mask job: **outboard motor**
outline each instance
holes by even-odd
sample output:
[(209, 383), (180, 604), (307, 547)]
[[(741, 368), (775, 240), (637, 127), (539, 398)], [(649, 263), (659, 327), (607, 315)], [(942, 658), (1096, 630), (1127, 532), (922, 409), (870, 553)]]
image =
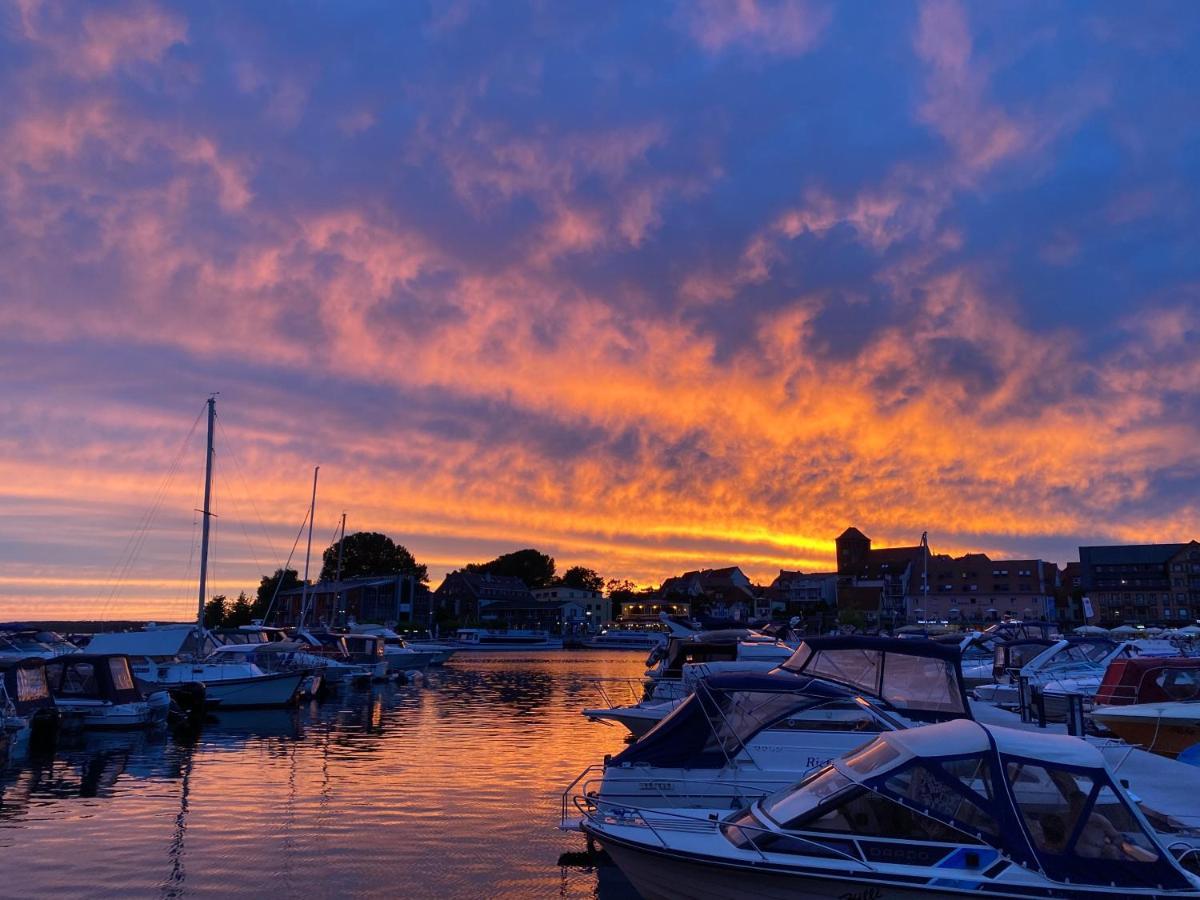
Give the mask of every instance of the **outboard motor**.
[(174, 725), (190, 725), (200, 722), (203, 718), (206, 706), (206, 686), (200, 682), (183, 682), (172, 686), (168, 689), (171, 699), (171, 708), (170, 715)]

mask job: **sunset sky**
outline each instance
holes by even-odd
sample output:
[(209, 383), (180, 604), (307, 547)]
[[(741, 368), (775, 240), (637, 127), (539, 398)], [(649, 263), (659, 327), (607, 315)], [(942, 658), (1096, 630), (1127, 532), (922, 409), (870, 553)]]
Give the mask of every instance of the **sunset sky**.
[(446, 570), (526, 546), (645, 585), (688, 568), (736, 564), (765, 583), (781, 568), (830, 569), (835, 535), (853, 523), (883, 546), (929, 538), (934, 549), (1074, 560), (1078, 545), (1200, 538), (1200, 4), (1098, 3), (561, 2), (86, 4), (0, 1), (0, 618), (187, 616), (195, 606), (203, 459), (203, 401), (219, 390), (213, 591), (235, 594), (283, 563), (307, 509), (313, 465), (322, 465), (314, 548), (327, 546), (344, 509), (351, 529), (385, 531), (429, 566), (435, 585)]

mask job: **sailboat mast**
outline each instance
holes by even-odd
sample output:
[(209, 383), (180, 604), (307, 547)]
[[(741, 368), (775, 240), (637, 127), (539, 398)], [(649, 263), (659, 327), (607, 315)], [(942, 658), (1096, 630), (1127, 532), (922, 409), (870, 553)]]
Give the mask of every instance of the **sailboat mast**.
[(214, 452), (215, 394), (207, 399), (208, 412), (206, 463), (204, 498), (202, 513), (202, 532), (197, 626), (202, 629), (204, 625), (204, 610), (206, 601), (207, 579), (207, 568), (210, 532), (212, 471)]
[(339, 625), (345, 625), (345, 618), (344, 611), (342, 607), (342, 593), (340, 589), (340, 585), (347, 514), (343, 511), (341, 525), (341, 535), (338, 544), (338, 548), (337, 565), (335, 577), (335, 582), (339, 584), (339, 588), (336, 595), (337, 601), (335, 611), (335, 617)]
[(303, 628), (307, 612), (307, 592), (313, 528), (313, 523), (315, 515), (315, 504), (319, 466), (315, 466), (314, 473), (312, 495), (310, 507), (307, 544), (300, 614), (299, 627)]

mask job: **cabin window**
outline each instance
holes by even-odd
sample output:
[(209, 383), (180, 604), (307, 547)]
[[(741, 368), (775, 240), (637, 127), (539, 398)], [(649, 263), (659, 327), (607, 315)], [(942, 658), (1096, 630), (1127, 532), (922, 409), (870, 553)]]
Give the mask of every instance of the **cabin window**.
[(109, 659), (109, 667), (113, 683), (115, 689), (119, 691), (134, 690), (134, 682), (126, 659), (122, 657), (114, 657)]
[(1161, 669), (1155, 679), (1157, 683), (1171, 700), (1182, 701), (1190, 701), (1200, 699), (1200, 677), (1195, 670), (1181, 669)]
[(794, 789), (777, 796), (777, 800), (768, 799), (763, 801), (763, 812), (783, 828), (792, 828), (825, 801), (855, 784), (831, 766), (827, 766), (803, 781)]
[(846, 702), (837, 702), (811, 708), (788, 717), (772, 725), (769, 731), (822, 731), (879, 733), (882, 729), (871, 713), (854, 703)]
[(990, 780), (985, 761), (977, 756), (962, 760), (943, 763), (943, 769), (958, 786), (923, 765), (914, 765), (889, 777), (884, 784), (884, 788), (914, 806), (928, 811), (942, 820), (953, 822), (968, 832), (998, 835), (1001, 830), (992, 815), (984, 810), (976, 798), (992, 796)]
[(1097, 787), (1092, 777), (1055, 768), (1009, 762), (1007, 772), (1022, 816), (1039, 851), (1047, 854), (1134, 863), (1151, 863), (1159, 860), (1154, 845), (1124, 803), (1108, 785)]
[(779, 823), (786, 829), (821, 831), (848, 834), (860, 837), (872, 837), (959, 844), (975, 842), (972, 838), (937, 820), (863, 788), (858, 788), (828, 804), (823, 804), (788, 821)]
[(951, 667), (936, 659), (888, 653), (884, 670), (883, 698), (899, 708), (910, 708), (931, 709), (955, 713), (963, 711), (963, 705)]
[(842, 761), (853, 771), (863, 774), (869, 774), (884, 767), (891, 762), (899, 757), (900, 753), (883, 740), (876, 740), (852, 755), (846, 756)]
[(98, 693), (93, 664), (89, 662), (79, 662), (65, 666), (59, 693), (72, 696), (94, 696)]
[(819, 676), (823, 675), (874, 693), (877, 688), (880, 659), (881, 654), (877, 651), (858, 649), (825, 650), (817, 654), (814, 661), (807, 669), (807, 673)]
[(17, 667), (16, 672), (17, 701), (25, 702), (48, 698), (49, 696), (44, 670), (37, 668), (31, 668)]

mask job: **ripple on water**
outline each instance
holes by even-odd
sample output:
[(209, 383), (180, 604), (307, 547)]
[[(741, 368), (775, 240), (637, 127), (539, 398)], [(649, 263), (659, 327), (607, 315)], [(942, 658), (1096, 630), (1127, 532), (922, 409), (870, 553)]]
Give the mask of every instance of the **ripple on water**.
[(583, 768), (624, 747), (622, 731), (585, 721), (578, 710), (598, 702), (597, 678), (641, 681), (642, 655), (565, 650), (516, 658), (466, 655), (430, 675), (427, 686), (387, 687), (347, 694), (293, 711), (226, 712), (213, 718), (190, 747), (161, 734), (90, 735), (59, 747), (53, 756), (7, 769), (0, 785), (0, 896), (193, 897), (294, 893), (309, 896), (500, 897), (634, 897), (616, 871), (558, 867), (559, 854), (584, 848), (581, 837), (556, 830), (561, 791)]

